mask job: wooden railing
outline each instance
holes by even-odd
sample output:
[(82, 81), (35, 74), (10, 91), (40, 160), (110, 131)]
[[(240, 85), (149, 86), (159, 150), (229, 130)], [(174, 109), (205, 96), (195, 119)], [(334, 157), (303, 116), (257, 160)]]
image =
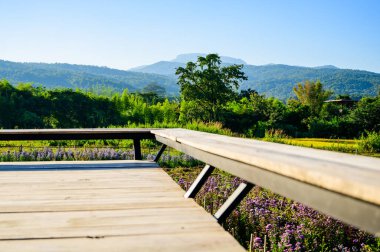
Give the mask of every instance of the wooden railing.
[(255, 185), (269, 189), (279, 194), (307, 205), (319, 211), (374, 234), (380, 237), (380, 159), (348, 154), (313, 149), (232, 137), (181, 129), (68, 129), (64, 130), (0, 130), (0, 140), (32, 140), (103, 139), (134, 139), (135, 159), (141, 159), (140, 139), (155, 139), (164, 145), (156, 156), (155, 162), (163, 152), (167, 145), (187, 154), (207, 164), (185, 196), (191, 198), (195, 196), (215, 167), (219, 168), (245, 180), (230, 197), (214, 216), (219, 222), (223, 222), (232, 210), (251, 189)]
[(32, 129), (0, 130), (0, 140), (69, 140), (99, 139), (132, 139), (134, 147), (134, 156), (135, 160), (142, 160), (141, 150), (140, 139), (154, 139), (154, 135), (151, 133), (151, 129), (127, 129), (117, 128), (113, 129), (107, 128), (97, 128), (95, 129)]
[(243, 182), (214, 216), (222, 223), (232, 210), (249, 191), (255, 185), (261, 186), (279, 194), (307, 205), (319, 211), (374, 234), (380, 237), (380, 159), (361, 156), (307, 148), (218, 135), (181, 129), (167, 129), (163, 130), (151, 130), (158, 141), (185, 153), (207, 164), (185, 196), (193, 198), (212, 171), (214, 166), (247, 181)]

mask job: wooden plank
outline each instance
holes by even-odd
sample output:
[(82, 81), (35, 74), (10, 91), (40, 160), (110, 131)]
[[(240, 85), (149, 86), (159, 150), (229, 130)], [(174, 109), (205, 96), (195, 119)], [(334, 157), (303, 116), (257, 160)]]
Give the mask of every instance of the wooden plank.
[(151, 129), (135, 129), (113, 128), (95, 128), (91, 129), (14, 129), (0, 130), (0, 140), (70, 140), (93, 139), (152, 139), (155, 137), (150, 133)]
[[(199, 160), (224, 170), (249, 182), (269, 189), (279, 194), (307, 205), (317, 210), (374, 234), (380, 236), (380, 205), (376, 203), (380, 199), (375, 195), (380, 195), (379, 186), (379, 163), (378, 159), (311, 149), (264, 142), (246, 139), (234, 138), (205, 133), (198, 135), (196, 131), (192, 139), (188, 138), (186, 143), (173, 135), (169, 138), (165, 136), (170, 134), (172, 130), (162, 130), (163, 134), (159, 131), (153, 131), (156, 135), (156, 139), (160, 142), (183, 152)], [(367, 191), (362, 191), (362, 197), (354, 197), (356, 189), (342, 187), (342, 183), (335, 185), (326, 184), (324, 173), (336, 180), (349, 180), (354, 187), (358, 184), (363, 189), (367, 187), (373, 188)], [(297, 178), (306, 174), (319, 184), (313, 184)], [(174, 133), (180, 132), (183, 136), (191, 135), (191, 131), (175, 130)], [(205, 142), (205, 147), (212, 145), (214, 148), (201, 148), (196, 144)], [(248, 162), (255, 159), (262, 160), (261, 165)], [(236, 158), (240, 153), (248, 159), (244, 160)], [(294, 169), (292, 174), (286, 174), (287, 168)], [(337, 192), (330, 188), (335, 187), (341, 191)], [(217, 150), (225, 148), (227, 152)], [(340, 171), (335, 171), (333, 167), (337, 167)], [(203, 142), (202, 138), (210, 138)], [(230, 149), (233, 155), (228, 155)], [(284, 172), (280, 171), (283, 166)]]
[[(209, 215), (204, 213), (203, 209), (192, 207), (180, 208), (174, 207), (172, 208), (163, 208), (159, 209), (145, 208), (123, 210), (103, 211), (52, 212), (43, 213), (39, 212), (35, 213), (13, 213), (0, 215), (0, 240), (19, 239), (45, 239), (65, 237), (71, 237), (84, 238), (88, 236), (103, 236), (101, 237), (120, 235), (138, 235), (160, 233), (171, 233), (183, 229), (183, 232), (194, 232), (207, 230), (219, 232), (224, 230), (219, 225), (215, 225), (213, 218)], [(186, 226), (189, 224), (195, 224), (189, 228)]]
[(182, 192), (175, 191), (169, 190), (164, 191), (162, 190), (139, 191), (135, 192), (127, 191), (116, 193), (112, 191), (102, 189), (91, 193), (87, 192), (79, 193), (75, 194), (71, 191), (67, 192), (60, 192), (59, 194), (55, 193), (47, 192), (44, 194), (36, 194), (34, 191), (30, 193), (26, 194), (28, 192), (24, 191), (24, 194), (16, 194), (6, 195), (2, 194), (1, 197), (2, 201), (6, 201), (10, 200), (15, 201), (23, 201), (27, 200), (31, 201), (44, 200), (61, 200), (65, 201), (72, 200), (82, 200), (87, 199), (91, 200), (98, 199), (110, 199), (110, 197), (117, 199), (125, 197), (128, 197), (128, 199), (143, 198), (148, 196), (151, 197), (162, 197), (163, 194), (167, 198), (175, 198), (183, 196)]
[[(14, 212), (59, 211), (104, 210), (111, 209), (130, 209), (138, 207), (161, 208), (167, 206), (172, 206), (176, 204), (180, 207), (188, 207), (190, 202), (186, 202), (182, 200), (183, 193), (167, 174), (159, 168), (154, 168), (140, 169), (112, 170), (77, 170), (37, 171), (30, 172), (22, 171), (1, 172), (0, 187), (1, 194), (0, 208), (0, 212)], [(137, 161), (137, 166), (142, 163), (152, 164), (148, 161)], [(124, 190), (123, 192), (115, 193), (113, 189)], [(81, 162), (81, 165), (85, 165), (93, 162)], [(139, 190), (136, 189), (145, 187), (151, 189)], [(127, 162), (130, 166), (134, 164), (129, 161)], [(77, 193), (85, 189), (84, 193)], [(70, 165), (76, 164), (70, 161)], [(42, 162), (44, 166), (47, 162)], [(161, 189), (166, 187), (166, 191)]]
[(18, 241), (11, 240), (7, 241), (0, 241), (0, 251), (19, 251), (28, 252), (57, 251), (55, 252), (63, 251), (67, 252), (76, 251), (87, 251), (96, 252), (101, 251), (114, 252), (125, 251), (138, 252), (155, 251), (176, 252), (180, 251), (185, 252), (189, 251), (200, 252), (210, 252), (215, 251), (219, 252), (236, 251), (246, 251), (236, 242), (227, 242), (226, 237), (214, 232), (204, 231), (196, 233), (187, 233), (177, 232), (166, 234), (143, 235), (100, 238), (96, 239), (87, 238), (79, 239), (42, 239)]
[(127, 200), (120, 202), (116, 200), (99, 199), (95, 200), (72, 200), (66, 203), (62, 203), (62, 200), (30, 201), (14, 202), (16, 201), (6, 201), (0, 203), (0, 211), (3, 213), (32, 212), (75, 211), (107, 210), (129, 209), (142, 208), (163, 208), (176, 206), (177, 207), (190, 207), (189, 202), (179, 201), (177, 199), (163, 198), (145, 198), (143, 199)]
[[(132, 169), (133, 163), (128, 162), (131, 167), (124, 169), (101, 169), (71, 170), (65, 169), (30, 171), (0, 171), (0, 251), (149, 251), (245, 251), (218, 223), (214, 218), (192, 200), (183, 198), (184, 191), (161, 169), (153, 167)], [(148, 164), (152, 162), (142, 161), (136, 165), (144, 163)]]
[(248, 139), (244, 139), (213, 134), (180, 129), (166, 129), (164, 130), (153, 130), (152, 132), (157, 135), (166, 138), (173, 139), (177, 142), (201, 150), (264, 169), (308, 183), (330, 190), (380, 205), (380, 159), (334, 152), (280, 144)]
[[(12, 189), (17, 189), (14, 187), (10, 188), (0, 187), (0, 197), (4, 199), (12, 197), (27, 198), (33, 197), (38, 197), (41, 195), (53, 196), (51, 195), (59, 196), (63, 196), (100, 195), (120, 195), (129, 194), (127, 195), (136, 194), (143, 194), (159, 192), (162, 193), (179, 193), (175, 191), (172, 191), (177, 189), (171, 185), (158, 185), (152, 186), (148, 185), (133, 185), (129, 187), (127, 186), (119, 188), (82, 187), (78, 188), (50, 188), (46, 187), (30, 188), (24, 188), (21, 183), (20, 185), (22, 188), (18, 187), (17, 190), (10, 190)], [(1, 188), (10, 189), (5, 191)]]
[(31, 170), (58, 169), (60, 170), (67, 169), (71, 171), (74, 170), (97, 169), (126, 169), (131, 168), (135, 169), (140, 168), (158, 168), (158, 166), (155, 162), (151, 161), (129, 160), (114, 160), (110, 161), (44, 161), (22, 162), (0, 162), (0, 171), (11, 171), (22, 170), (26, 171)]

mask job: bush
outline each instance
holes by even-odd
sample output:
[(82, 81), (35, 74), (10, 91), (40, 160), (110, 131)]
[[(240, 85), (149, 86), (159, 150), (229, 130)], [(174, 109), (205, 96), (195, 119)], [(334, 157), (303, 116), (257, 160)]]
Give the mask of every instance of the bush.
[(290, 137), (288, 136), (287, 136), (284, 130), (280, 129), (270, 129), (265, 131), (265, 135), (264, 139), (268, 141), (277, 142), (284, 142), (281, 140), (285, 139), (287, 139)]
[(375, 132), (367, 132), (367, 137), (362, 136), (360, 139), (361, 140), (358, 144), (358, 148), (360, 151), (373, 153), (380, 152), (380, 131), (379, 133)]

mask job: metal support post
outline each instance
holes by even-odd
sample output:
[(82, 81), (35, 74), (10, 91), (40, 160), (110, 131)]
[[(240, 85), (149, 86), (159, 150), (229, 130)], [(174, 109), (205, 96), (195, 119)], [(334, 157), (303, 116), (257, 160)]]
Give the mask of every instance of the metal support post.
[(214, 217), (217, 219), (218, 223), (223, 223), (226, 219), (231, 213), (238, 205), (254, 186), (253, 184), (247, 182), (245, 183), (241, 183), (238, 187), (222, 206), (215, 214)]
[(141, 150), (140, 139), (136, 138), (138, 139), (133, 139), (134, 151), (134, 157), (135, 155), (134, 159), (137, 160), (142, 160)]
[(211, 174), (215, 168), (213, 166), (207, 165), (206, 165), (193, 183), (184, 196), (186, 198), (194, 198), (199, 191), (203, 185), (207, 180), (207, 179)]
[(161, 156), (164, 152), (167, 146), (168, 145), (163, 144), (156, 156), (154, 160), (154, 162), (157, 162), (160, 158)]

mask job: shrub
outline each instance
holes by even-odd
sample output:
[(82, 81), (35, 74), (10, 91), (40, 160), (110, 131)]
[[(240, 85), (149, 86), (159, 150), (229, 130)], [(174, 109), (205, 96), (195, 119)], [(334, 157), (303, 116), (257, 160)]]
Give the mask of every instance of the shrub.
[(361, 151), (373, 153), (380, 152), (380, 132), (367, 132), (367, 136), (365, 137), (362, 135), (358, 144), (358, 149)]
[(280, 142), (282, 143), (284, 139), (288, 139), (290, 137), (288, 136), (287, 136), (284, 130), (280, 129), (270, 129), (265, 131), (265, 135), (264, 139), (268, 141), (275, 142)]

